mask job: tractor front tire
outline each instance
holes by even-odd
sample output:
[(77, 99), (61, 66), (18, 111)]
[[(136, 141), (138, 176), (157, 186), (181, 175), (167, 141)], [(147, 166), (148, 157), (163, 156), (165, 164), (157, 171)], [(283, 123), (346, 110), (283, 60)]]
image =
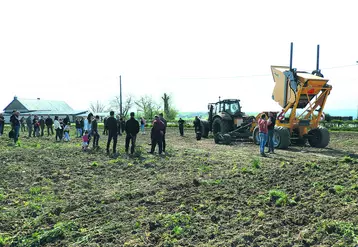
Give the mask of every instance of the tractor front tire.
[(330, 135), (327, 129), (323, 127), (317, 127), (319, 128), (312, 129), (308, 132), (309, 138), (308, 140), (311, 147), (321, 148), (325, 148), (329, 143), (330, 139)]
[(225, 121), (220, 118), (216, 118), (213, 122), (212, 126), (213, 134), (216, 135), (218, 133), (224, 134), (229, 132), (230, 130), (230, 123), (227, 121)]
[(287, 149), (288, 147), (291, 143), (290, 137), (290, 133), (288, 129), (280, 126), (275, 126), (274, 135), (274, 147), (278, 149)]

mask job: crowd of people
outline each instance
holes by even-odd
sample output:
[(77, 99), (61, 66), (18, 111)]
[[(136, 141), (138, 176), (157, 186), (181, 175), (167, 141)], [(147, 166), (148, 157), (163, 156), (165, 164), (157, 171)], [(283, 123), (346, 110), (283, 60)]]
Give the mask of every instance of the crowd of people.
[[(71, 128), (71, 121), (68, 115), (63, 119), (57, 116), (53, 119), (48, 115), (46, 118), (42, 116), (30, 115), (26, 117), (20, 117), (20, 112), (15, 110), (10, 118), (11, 128), (9, 135), (14, 140), (15, 146), (18, 141), (20, 130), (28, 135), (28, 138), (35, 137), (40, 137), (45, 135), (50, 136), (55, 135), (55, 142), (63, 141), (67, 142), (71, 140), (70, 132)], [(118, 116), (114, 117), (114, 111), (111, 111), (109, 117), (104, 118), (104, 128), (102, 134), (108, 136), (106, 148), (107, 155), (109, 154), (111, 143), (113, 143), (112, 150), (113, 154), (117, 154), (117, 145), (118, 137), (125, 133), (125, 152), (132, 154), (135, 152), (136, 141), (138, 133), (141, 132), (144, 136), (146, 121), (142, 116), (138, 121), (135, 117), (134, 111), (130, 113), (130, 117), (126, 122), (125, 118)], [(98, 126), (100, 119), (98, 115), (95, 116), (90, 112), (86, 118), (81, 117), (77, 117), (74, 123), (76, 130), (76, 138), (82, 138), (82, 147), (83, 151), (87, 151), (92, 141), (92, 149), (98, 149), (100, 136)], [(162, 113), (154, 118), (151, 131), (151, 148), (148, 153), (153, 154), (157, 145), (159, 154), (165, 152), (166, 145), (165, 138), (167, 123)], [(3, 134), (4, 118), (0, 113), (0, 133)]]

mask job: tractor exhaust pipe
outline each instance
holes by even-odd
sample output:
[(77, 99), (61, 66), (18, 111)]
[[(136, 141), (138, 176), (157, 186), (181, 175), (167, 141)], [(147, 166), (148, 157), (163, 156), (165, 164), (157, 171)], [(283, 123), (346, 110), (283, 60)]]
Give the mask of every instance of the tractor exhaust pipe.
[(319, 71), (319, 60), (320, 50), (320, 46), (318, 43), (317, 47), (317, 51), (316, 66), (316, 71)]
[(292, 71), (292, 67), (293, 53), (293, 42), (291, 42), (290, 49), (290, 71)]

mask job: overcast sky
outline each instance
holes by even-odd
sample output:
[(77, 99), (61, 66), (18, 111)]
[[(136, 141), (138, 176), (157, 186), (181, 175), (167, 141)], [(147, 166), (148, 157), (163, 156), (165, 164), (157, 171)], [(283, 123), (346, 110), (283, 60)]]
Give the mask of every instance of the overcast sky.
[(299, 70), (315, 70), (316, 45), (321, 44), (321, 67), (325, 77), (330, 79), (333, 90), (327, 101), (327, 108), (336, 109), (347, 108), (356, 109), (358, 105), (358, 61), (357, 8), (355, 1), (266, 1), (193, 1), (117, 1), (6, 1), (0, 0), (0, 111), (15, 97), (64, 100), (75, 109), (87, 109), (91, 101), (99, 100), (105, 103), (119, 93), (119, 75), (122, 75), (124, 95), (131, 94), (137, 97), (147, 94), (158, 100), (164, 92), (171, 94), (178, 111), (206, 111), (208, 102), (216, 101), (219, 95), (223, 98), (240, 98), (244, 111), (277, 110), (277, 106), (270, 97), (274, 86), (270, 69), (270, 65), (288, 65), (290, 42), (294, 42), (294, 55), (293, 66)]

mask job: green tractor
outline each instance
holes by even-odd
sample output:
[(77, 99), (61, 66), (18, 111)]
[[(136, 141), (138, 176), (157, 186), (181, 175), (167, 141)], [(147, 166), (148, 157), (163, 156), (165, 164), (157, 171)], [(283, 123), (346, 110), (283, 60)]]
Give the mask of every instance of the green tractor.
[(219, 97), (219, 101), (215, 103), (209, 103), (208, 106), (209, 113), (208, 121), (201, 120), (202, 127), (202, 131), (206, 136), (202, 135), (206, 138), (209, 131), (213, 132), (215, 143), (231, 144), (230, 143), (235, 140), (249, 140), (252, 135), (252, 123), (255, 118), (256, 117), (248, 116), (243, 112), (241, 110), (240, 100), (236, 99), (228, 99), (222, 100), (221, 101)]

